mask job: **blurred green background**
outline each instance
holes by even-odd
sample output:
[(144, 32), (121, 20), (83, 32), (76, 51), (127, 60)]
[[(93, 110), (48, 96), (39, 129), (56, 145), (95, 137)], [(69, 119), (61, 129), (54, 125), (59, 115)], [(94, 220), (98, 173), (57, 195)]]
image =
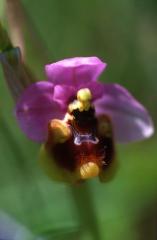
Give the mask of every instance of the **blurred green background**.
[[(151, 0), (119, 0), (84, 0), (74, 1), (68, 0), (64, 1), (52, 0), (23, 0), (22, 2), (29, 19), (30, 29), (26, 27), (25, 31), (26, 43), (28, 51), (27, 62), (36, 73), (39, 79), (43, 79), (44, 63), (75, 56), (97, 56), (108, 63), (108, 67), (101, 79), (106, 82), (117, 82), (128, 88), (131, 93), (147, 107), (153, 118), (155, 125), (157, 121), (157, 0)], [(0, 68), (0, 189), (0, 209), (6, 212), (25, 225), (35, 234), (42, 235), (47, 239), (70, 239), (75, 240), (79, 239), (90, 240), (94, 239), (90, 232), (86, 231), (86, 225), (82, 229), (78, 211), (69, 186), (52, 182), (42, 171), (37, 162), (39, 146), (26, 138), (17, 126), (13, 113), (14, 103), (7, 88), (4, 77)], [(157, 157), (156, 134), (151, 139), (138, 143), (121, 146), (117, 145), (117, 151), (119, 166), (117, 174), (111, 182), (102, 185), (97, 179), (88, 181), (97, 223), (100, 234), (100, 239), (107, 240), (143, 240), (148, 239), (157, 240)], [(0, 1), (0, 14), (2, 19), (6, 20), (4, 1)], [(38, 38), (42, 39), (41, 48), (35, 43)], [(86, 210), (89, 201), (83, 203)], [(33, 37), (29, 36), (34, 33)]]

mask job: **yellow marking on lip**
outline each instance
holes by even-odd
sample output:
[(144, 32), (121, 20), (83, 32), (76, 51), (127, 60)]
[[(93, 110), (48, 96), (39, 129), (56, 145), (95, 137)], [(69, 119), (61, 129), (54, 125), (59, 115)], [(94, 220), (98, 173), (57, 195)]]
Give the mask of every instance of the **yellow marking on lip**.
[(99, 168), (97, 164), (93, 162), (89, 162), (84, 164), (80, 167), (79, 171), (81, 179), (87, 179), (98, 176), (100, 171), (99, 172)]

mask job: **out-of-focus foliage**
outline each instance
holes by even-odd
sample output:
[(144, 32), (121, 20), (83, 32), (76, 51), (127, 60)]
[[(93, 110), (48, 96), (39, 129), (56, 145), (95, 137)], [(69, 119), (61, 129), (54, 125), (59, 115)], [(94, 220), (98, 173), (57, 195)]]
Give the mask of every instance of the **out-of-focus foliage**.
[(20, 239), (27, 240), (44, 240), (44, 239), (37, 237), (33, 236), (33, 234), (24, 226), (16, 221), (10, 216), (3, 212), (0, 212), (0, 239), (11, 240), (22, 240)]
[[(122, 0), (118, 1), (108, 0), (65, 1), (51, 0), (22, 0), (25, 8), (33, 24), (49, 52), (48, 61), (53, 61), (74, 56), (88, 56), (95, 55), (100, 57), (108, 63), (108, 68), (101, 79), (108, 82), (117, 82), (128, 88), (149, 110), (155, 123), (157, 120), (157, 43), (157, 25), (156, 16), (157, 6), (156, 1), (142, 1)], [(4, 80), (1, 69), (0, 74), (0, 189), (0, 208), (13, 216), (20, 222), (27, 226), (35, 233), (44, 235), (51, 239), (93, 239), (85, 232), (80, 232), (80, 224), (68, 186), (55, 183), (50, 181), (41, 170), (37, 162), (38, 146), (25, 138), (15, 122), (13, 110), (14, 105)], [(89, 184), (91, 189), (102, 239), (111, 240), (135, 239), (140, 240), (148, 239), (153, 240), (157, 238), (157, 209), (156, 205), (157, 197), (156, 180), (157, 182), (156, 136), (144, 142), (137, 143), (126, 146), (117, 146), (118, 159), (120, 163), (118, 174), (112, 182), (105, 184), (101, 184), (96, 180), (91, 180)], [(30, 47), (32, 43), (28, 37), (27, 44), (29, 51), (27, 62), (36, 72), (42, 78), (39, 73), (43, 72), (43, 67), (36, 56), (32, 56)], [(1, 17), (5, 15), (2, 9), (2, 0), (0, 6)]]

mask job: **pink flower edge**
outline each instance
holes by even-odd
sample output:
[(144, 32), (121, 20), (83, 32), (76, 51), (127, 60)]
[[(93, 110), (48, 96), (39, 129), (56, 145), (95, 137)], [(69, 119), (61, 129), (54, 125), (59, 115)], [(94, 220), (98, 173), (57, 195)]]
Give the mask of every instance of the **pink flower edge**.
[(87, 83), (91, 81), (96, 81), (102, 72), (106, 69), (107, 65), (107, 64), (102, 62), (99, 58), (95, 57), (78, 57), (74, 58), (71, 58), (62, 60), (55, 63), (49, 64), (45, 66), (45, 69), (48, 81), (52, 81), (54, 85), (59, 84), (70, 85), (79, 87), (82, 84)]
[(104, 94), (102, 98), (98, 99), (95, 103), (95, 107), (97, 115), (106, 114), (109, 116), (112, 122), (115, 136), (115, 140), (120, 143), (126, 143), (134, 141), (139, 141), (143, 139), (151, 136), (154, 132), (154, 128), (152, 120), (147, 110), (123, 87), (118, 84), (104, 84)]
[(32, 140), (42, 142), (46, 141), (48, 129), (48, 122), (53, 118), (63, 119), (68, 107), (68, 104), (76, 98), (77, 91), (81, 88), (88, 88), (91, 90), (93, 97), (93, 102), (97, 116), (102, 115), (108, 115), (110, 118), (113, 125), (113, 129), (116, 141), (120, 143), (124, 143), (141, 140), (149, 137), (154, 133), (154, 128), (152, 120), (146, 109), (123, 87), (117, 84), (104, 84), (96, 81), (102, 71), (106, 68), (106, 64), (96, 57), (89, 57), (87, 58), (81, 57), (79, 58), (66, 59), (52, 64), (46, 65), (46, 72), (48, 77), (48, 81), (43, 81), (32, 84), (29, 88), (26, 89), (20, 98), (16, 106), (16, 116), (20, 126), (26, 135)]

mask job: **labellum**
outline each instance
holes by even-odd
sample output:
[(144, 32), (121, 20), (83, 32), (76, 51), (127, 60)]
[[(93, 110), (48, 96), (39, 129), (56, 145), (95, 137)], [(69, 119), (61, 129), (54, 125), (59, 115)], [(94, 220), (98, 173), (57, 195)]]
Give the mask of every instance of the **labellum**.
[(115, 160), (115, 154), (111, 121), (108, 117), (104, 115), (97, 117), (96, 118), (94, 106), (92, 106), (91, 101), (92, 96), (88, 89), (80, 89), (77, 94), (77, 99), (73, 103), (69, 104), (68, 112), (63, 120), (53, 119), (49, 124), (48, 139), (45, 145), (45, 149), (49, 156), (50, 162), (53, 161), (58, 168), (62, 171), (69, 172), (70, 176), (72, 174), (74, 181), (81, 181), (90, 178), (94, 177), (99, 176), (101, 181), (105, 181), (108, 176), (105, 172), (114, 164)]

